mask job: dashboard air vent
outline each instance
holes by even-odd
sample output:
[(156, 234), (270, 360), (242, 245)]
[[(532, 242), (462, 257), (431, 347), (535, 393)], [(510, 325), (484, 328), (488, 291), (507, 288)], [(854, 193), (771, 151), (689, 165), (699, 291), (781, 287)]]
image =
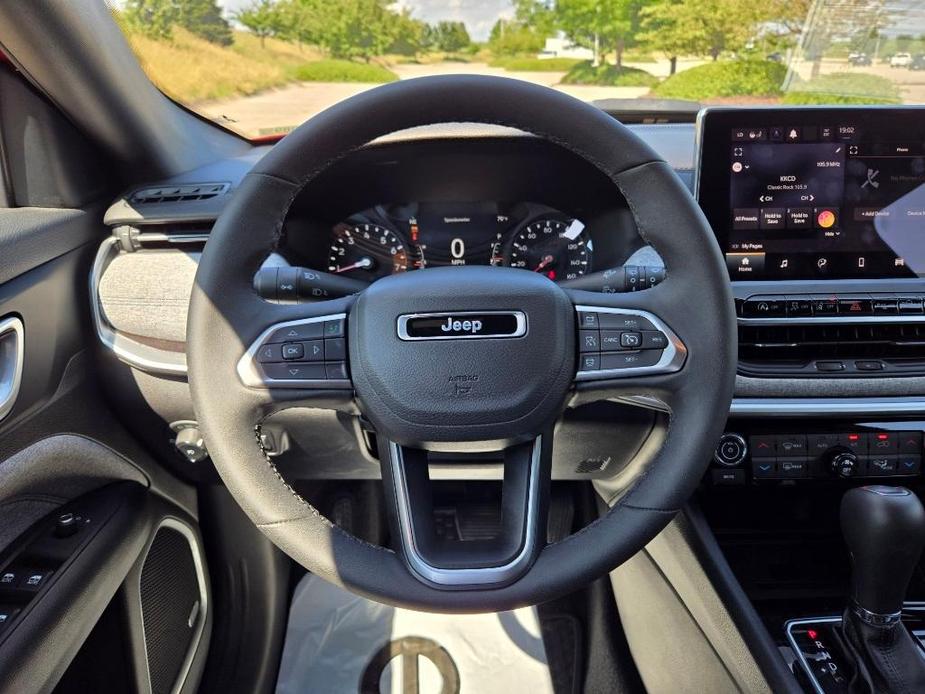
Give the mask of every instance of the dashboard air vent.
[(183, 185), (173, 185), (149, 187), (135, 191), (130, 198), (131, 202), (135, 204), (147, 204), (204, 200), (216, 197), (225, 193), (231, 185), (226, 182), (212, 182), (210, 183), (199, 183)]
[(739, 370), (743, 375), (770, 376), (865, 377), (919, 375), (925, 373), (925, 323), (911, 321), (890, 323), (864, 322), (860, 323), (792, 324), (784, 323), (773, 325), (739, 325)]

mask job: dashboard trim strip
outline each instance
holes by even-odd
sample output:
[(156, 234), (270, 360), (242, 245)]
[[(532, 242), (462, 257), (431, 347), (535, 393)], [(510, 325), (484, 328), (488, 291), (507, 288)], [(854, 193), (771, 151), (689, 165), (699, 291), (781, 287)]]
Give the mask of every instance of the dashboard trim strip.
[(925, 323), (925, 314), (891, 314), (878, 316), (842, 316), (806, 317), (754, 318), (742, 317), (738, 318), (738, 324), (743, 325), (767, 326), (780, 325), (805, 325), (828, 324), (866, 324), (870, 323), (881, 324)]

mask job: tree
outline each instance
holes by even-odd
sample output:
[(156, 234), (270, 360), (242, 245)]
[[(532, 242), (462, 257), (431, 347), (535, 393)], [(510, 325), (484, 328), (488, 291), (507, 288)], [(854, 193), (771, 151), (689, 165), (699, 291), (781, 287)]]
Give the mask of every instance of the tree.
[(265, 46), (265, 39), (275, 33), (279, 26), (280, 10), (272, 0), (254, 0), (250, 6), (236, 13), (235, 17), (238, 22), (244, 26), (260, 39), (261, 47)]
[(813, 0), (805, 24), (805, 28), (801, 35), (800, 48), (804, 58), (812, 61), (811, 79), (820, 75), (822, 58), (836, 37), (875, 38), (888, 23), (895, 23), (896, 15), (891, 18), (882, 0)]
[(625, 49), (633, 45), (639, 26), (640, 12), (649, 0), (558, 0), (555, 7), (555, 15), (557, 24), (574, 44), (591, 49), (594, 54), (593, 65), (600, 64), (602, 56), (611, 50), (615, 52), (617, 68), (622, 67), (622, 59)]
[(179, 24), (196, 35), (212, 43), (226, 46), (232, 44), (233, 36), (230, 25), (223, 16), (215, 0), (184, 0), (177, 3), (180, 8)]
[(425, 32), (428, 25), (422, 21), (412, 18), (410, 9), (404, 8), (395, 15), (392, 36), (392, 42), (387, 49), (387, 52), (402, 55), (415, 55), (426, 48)]
[(173, 26), (180, 26), (203, 39), (222, 45), (230, 45), (234, 39), (230, 26), (223, 16), (215, 0), (127, 0), (125, 7), (125, 17), (128, 23), (136, 29), (154, 38), (165, 39), (171, 37)]
[(441, 21), (436, 25), (435, 30), (437, 41), (437, 45), (440, 50), (451, 53), (460, 51), (471, 45), (471, 40), (464, 23), (457, 21)]
[(502, 19), (496, 21), (490, 33), (488, 45), (494, 55), (512, 55), (536, 53), (543, 49), (545, 42), (545, 36), (522, 24), (516, 20)]

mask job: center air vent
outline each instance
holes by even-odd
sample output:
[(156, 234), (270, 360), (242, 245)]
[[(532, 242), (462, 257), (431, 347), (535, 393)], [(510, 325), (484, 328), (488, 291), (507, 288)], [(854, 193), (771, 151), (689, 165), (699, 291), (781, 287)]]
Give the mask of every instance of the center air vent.
[(133, 204), (148, 204), (205, 200), (224, 194), (231, 185), (226, 182), (213, 182), (209, 183), (198, 183), (183, 185), (173, 185), (150, 187), (138, 190), (131, 195), (130, 200)]
[(807, 324), (794, 324), (783, 321), (773, 325), (739, 325), (739, 370), (741, 374), (754, 376), (843, 377), (900, 376), (925, 374), (925, 322), (878, 323), (874, 322)]

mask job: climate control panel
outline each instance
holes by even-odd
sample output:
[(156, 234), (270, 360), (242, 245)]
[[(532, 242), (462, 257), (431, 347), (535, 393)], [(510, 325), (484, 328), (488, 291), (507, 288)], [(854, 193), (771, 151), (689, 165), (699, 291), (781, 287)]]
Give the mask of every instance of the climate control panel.
[(721, 438), (715, 450), (709, 480), (716, 485), (760, 484), (787, 481), (898, 477), (910, 477), (922, 474), (923, 452), (923, 431), (919, 429), (888, 429), (858, 427), (808, 433), (774, 432), (727, 432)]

